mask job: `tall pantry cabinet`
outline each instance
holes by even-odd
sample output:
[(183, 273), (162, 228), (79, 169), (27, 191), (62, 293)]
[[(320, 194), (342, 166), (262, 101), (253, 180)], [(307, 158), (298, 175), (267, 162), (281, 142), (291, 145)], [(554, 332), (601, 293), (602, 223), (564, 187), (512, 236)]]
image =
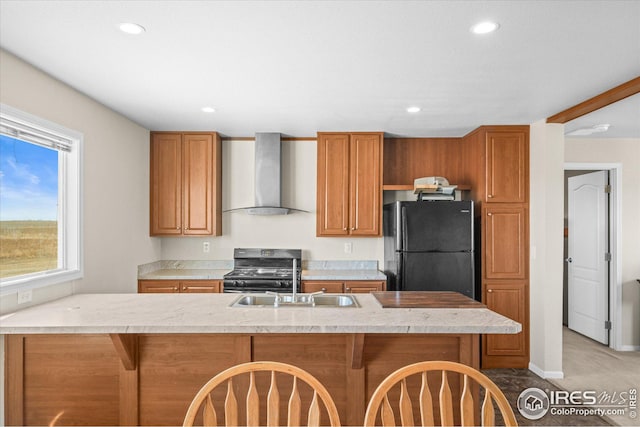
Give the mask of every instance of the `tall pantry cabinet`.
[(214, 132), (151, 132), (150, 223), (150, 235), (158, 236), (220, 235), (222, 231), (221, 222), (221, 141), (219, 135)]
[(472, 197), (477, 204), (476, 212), (480, 213), (478, 220), (481, 241), (478, 247), (481, 253), (481, 289), (482, 301), (491, 309), (522, 324), (523, 332), (513, 335), (484, 335), (482, 339), (482, 368), (516, 367), (527, 368), (529, 363), (529, 265), (528, 261), (529, 233), (529, 126), (483, 126), (463, 138), (463, 160), (466, 176), (465, 181), (471, 183)]

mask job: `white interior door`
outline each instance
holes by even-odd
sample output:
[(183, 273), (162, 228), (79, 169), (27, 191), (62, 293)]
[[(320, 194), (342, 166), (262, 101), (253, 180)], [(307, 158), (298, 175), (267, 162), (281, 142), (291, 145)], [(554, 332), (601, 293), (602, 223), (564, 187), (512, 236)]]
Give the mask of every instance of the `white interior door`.
[(608, 239), (608, 195), (605, 189), (608, 183), (608, 171), (600, 171), (568, 178), (568, 256), (567, 260), (568, 276), (568, 327), (573, 330), (604, 344), (608, 344), (608, 330), (604, 324), (608, 319), (608, 275), (609, 270), (608, 254), (609, 250)]

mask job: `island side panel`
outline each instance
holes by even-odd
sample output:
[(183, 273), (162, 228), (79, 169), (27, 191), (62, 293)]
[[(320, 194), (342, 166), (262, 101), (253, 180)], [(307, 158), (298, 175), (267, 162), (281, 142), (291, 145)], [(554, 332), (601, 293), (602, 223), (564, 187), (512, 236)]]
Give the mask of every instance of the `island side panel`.
[[(13, 351), (6, 354), (8, 379), (16, 376), (12, 369), (20, 365), (16, 358), (22, 358), (22, 371), (23, 391), (22, 396), (7, 395), (7, 407), (17, 411), (21, 401), (21, 412), (20, 417), (7, 413), (5, 419), (7, 425), (119, 425), (119, 376), (120, 360), (108, 335), (24, 335), (23, 340), (23, 350), (21, 355)], [(12, 390), (10, 383), (5, 390)], [(22, 422), (16, 424), (21, 416)]]
[[(398, 369), (410, 364), (431, 360), (441, 360), (459, 362), (479, 369), (479, 336), (474, 334), (449, 335), (445, 334), (367, 334), (365, 339), (364, 352), (366, 401), (368, 401), (379, 384), (390, 374)], [(459, 412), (459, 400), (462, 389), (462, 385), (458, 375), (450, 375), (449, 379), (454, 405), (455, 425), (460, 425)], [(440, 385), (440, 374), (434, 373), (429, 375), (429, 381), (431, 393), (434, 398), (434, 410), (437, 419), (439, 412), (438, 398)], [(419, 375), (408, 382), (408, 391), (413, 401), (417, 401), (420, 391)], [(389, 394), (393, 409), (399, 423), (399, 409), (397, 404), (399, 399), (399, 387)], [(414, 405), (414, 421), (420, 423), (419, 405)], [(477, 386), (472, 391), (477, 410), (479, 391)], [(436, 426), (441, 421), (436, 419)]]
[(143, 334), (139, 338), (139, 425), (157, 426), (166, 425), (182, 425), (187, 410), (194, 396), (207, 381), (220, 372), (234, 365), (251, 361), (251, 337), (247, 335), (215, 334)]
[[(70, 335), (25, 335), (8, 338), (7, 363), (6, 390), (18, 390), (23, 377), (23, 393), (10, 393), (7, 397), (6, 408), (21, 407), (22, 425), (47, 425), (60, 413), (57, 425), (115, 425), (138, 418), (140, 425), (180, 425), (189, 404), (200, 387), (213, 376), (230, 366), (253, 360), (272, 360), (286, 362), (302, 367), (322, 381), (335, 399), (343, 425), (361, 425), (367, 401), (381, 380), (398, 368), (410, 363), (426, 360), (454, 360), (478, 368), (478, 336), (466, 334), (454, 335), (426, 334), (366, 334), (354, 342), (354, 334), (142, 334), (138, 335), (137, 380), (124, 383), (135, 371), (125, 369), (109, 335), (74, 334)], [(123, 397), (122, 393), (135, 394), (130, 388), (138, 386), (138, 409), (121, 407)], [(16, 413), (12, 419), (7, 411), (6, 425), (16, 424)], [(362, 354), (354, 356), (354, 348)]]

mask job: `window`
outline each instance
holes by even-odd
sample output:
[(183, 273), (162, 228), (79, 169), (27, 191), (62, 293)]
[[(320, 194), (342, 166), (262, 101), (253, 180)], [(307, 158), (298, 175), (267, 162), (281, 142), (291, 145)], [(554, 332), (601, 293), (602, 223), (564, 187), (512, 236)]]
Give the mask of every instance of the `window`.
[(81, 248), (81, 212), (80, 203), (82, 135), (76, 132), (2, 104), (0, 104), (0, 289), (3, 291), (54, 284), (82, 277)]

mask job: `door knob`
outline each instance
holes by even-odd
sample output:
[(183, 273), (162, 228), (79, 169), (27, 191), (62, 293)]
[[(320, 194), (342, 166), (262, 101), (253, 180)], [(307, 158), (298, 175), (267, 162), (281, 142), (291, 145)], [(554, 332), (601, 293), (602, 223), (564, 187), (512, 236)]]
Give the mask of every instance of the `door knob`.
[(571, 263), (572, 263), (572, 259), (573, 258), (569, 257), (565, 259), (566, 262)]

